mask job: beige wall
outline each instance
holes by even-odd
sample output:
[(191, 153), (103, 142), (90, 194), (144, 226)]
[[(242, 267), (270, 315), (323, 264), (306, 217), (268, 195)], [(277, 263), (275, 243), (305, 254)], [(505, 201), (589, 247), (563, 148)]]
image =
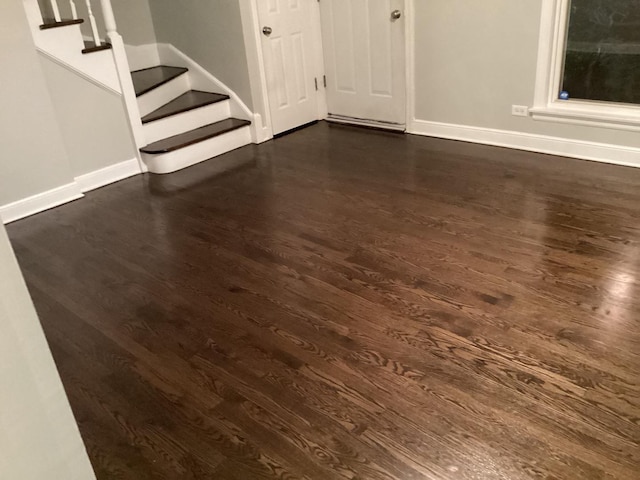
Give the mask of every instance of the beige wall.
[(194, 60), (229, 87), (252, 109), (252, 103), (249, 75), (240, 11), (239, 0), (187, 0), (178, 2), (174, 0), (151, 0), (150, 4), (156, 36), (159, 43), (170, 43)]
[(640, 137), (637, 133), (590, 127), (565, 125), (511, 116), (511, 104), (533, 106), (542, 0), (415, 0), (416, 62), (416, 117), (420, 120), (515, 131), (635, 147), (640, 147)]
[(73, 176), (78, 176), (98, 170), (120, 162), (130, 160), (136, 157), (136, 149), (132, 138), (122, 97), (99, 86), (83, 78), (54, 62), (45, 56), (40, 56), (41, 61), (62, 135), (65, 143)]
[(69, 183), (73, 181), (67, 153), (41, 67), (29, 29), (21, 0), (2, 0), (2, 27), (0, 31), (0, 85), (0, 206)]
[(95, 478), (77, 427), (35, 311), (8, 240), (4, 226), (0, 225), (0, 479), (29, 480), (57, 479), (74, 480), (90, 480)]

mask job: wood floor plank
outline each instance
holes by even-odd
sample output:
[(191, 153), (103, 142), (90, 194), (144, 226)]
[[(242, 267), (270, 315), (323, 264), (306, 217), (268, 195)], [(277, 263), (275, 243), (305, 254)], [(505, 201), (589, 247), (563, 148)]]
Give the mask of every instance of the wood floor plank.
[(99, 480), (160, 478), (273, 479), (636, 479), (640, 466), (640, 190), (640, 170), (465, 143), (385, 133), (321, 123), (268, 143), (244, 148), (171, 175), (134, 177), (88, 194), (84, 199), (7, 226)]

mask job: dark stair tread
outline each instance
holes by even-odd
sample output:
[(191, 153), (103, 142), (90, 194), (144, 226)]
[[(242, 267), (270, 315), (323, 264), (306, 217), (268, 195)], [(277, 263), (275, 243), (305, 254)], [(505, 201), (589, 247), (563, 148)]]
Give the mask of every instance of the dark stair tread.
[(85, 47), (82, 51), (83, 54), (86, 54), (95, 52), (100, 51), (107, 50), (112, 48), (111, 44), (107, 42), (103, 42), (100, 46), (96, 46), (95, 42), (93, 41), (84, 41), (84, 45)]
[(131, 72), (136, 96), (142, 95), (162, 85), (187, 72), (188, 68), (167, 66), (163, 65)]
[(140, 149), (143, 153), (152, 154), (158, 154), (171, 152), (223, 134), (246, 126), (251, 125), (250, 121), (233, 118), (230, 118), (211, 124), (177, 135), (160, 140)]
[(141, 119), (143, 124), (168, 117), (176, 114), (185, 112), (229, 99), (230, 97), (226, 95), (195, 90), (191, 90), (145, 116)]
[(43, 24), (38, 27), (42, 30), (61, 27), (72, 25), (80, 24), (85, 21), (82, 19), (63, 19), (59, 22), (52, 18), (43, 19)]

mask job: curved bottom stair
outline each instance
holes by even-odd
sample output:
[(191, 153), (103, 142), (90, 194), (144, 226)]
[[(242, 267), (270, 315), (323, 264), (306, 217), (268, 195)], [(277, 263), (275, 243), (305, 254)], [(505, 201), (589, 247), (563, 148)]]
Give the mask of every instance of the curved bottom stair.
[(234, 118), (230, 118), (155, 142), (142, 148), (143, 160), (151, 173), (169, 173), (198, 163), (251, 143), (251, 135), (248, 127), (251, 122)]
[(231, 117), (230, 99), (228, 95), (191, 89), (187, 68), (158, 66), (131, 73), (142, 117), (143, 129), (147, 145), (141, 149), (142, 159), (150, 172), (159, 174), (170, 173), (206, 160), (251, 143), (250, 121)]

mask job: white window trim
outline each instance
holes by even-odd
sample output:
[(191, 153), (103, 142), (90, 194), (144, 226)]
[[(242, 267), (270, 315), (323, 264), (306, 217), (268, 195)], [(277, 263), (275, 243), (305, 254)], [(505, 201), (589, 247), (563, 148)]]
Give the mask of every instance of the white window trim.
[(573, 124), (603, 127), (623, 130), (640, 131), (640, 107), (626, 104), (622, 104), (573, 100), (566, 101), (558, 99), (558, 93), (561, 80), (570, 0), (543, 0), (541, 22), (535, 95), (533, 108), (529, 110), (533, 119)]

